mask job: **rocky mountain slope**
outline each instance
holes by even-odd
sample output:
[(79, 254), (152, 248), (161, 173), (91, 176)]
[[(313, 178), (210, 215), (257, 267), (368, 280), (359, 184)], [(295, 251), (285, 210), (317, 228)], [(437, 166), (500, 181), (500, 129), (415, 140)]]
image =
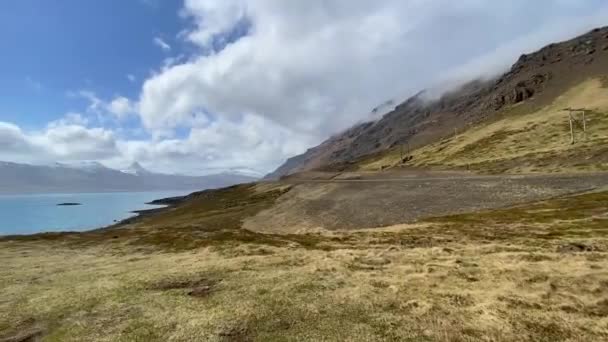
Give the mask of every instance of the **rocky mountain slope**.
[(226, 173), (195, 177), (189, 176), (153, 173), (136, 164), (124, 171), (115, 170), (98, 163), (89, 163), (85, 165), (69, 165), (57, 163), (49, 166), (22, 164), (7, 162), (0, 162), (0, 193), (41, 193), (64, 192), (93, 192), (126, 191), (184, 190), (193, 190), (224, 187), (234, 184), (252, 182), (255, 178), (237, 174)]
[[(360, 170), (382, 170), (398, 167), (412, 167), (428, 169), (463, 169), (486, 173), (527, 173), (608, 171), (608, 79), (604, 77), (595, 77), (576, 85), (540, 109), (522, 112), (518, 106), (513, 108), (491, 122), (484, 122), (457, 134), (414, 150), (403, 164), (399, 149), (387, 150), (375, 155), (359, 159), (354, 167)], [(573, 119), (572, 134), (570, 128), (570, 113)], [(571, 112), (565, 108), (580, 109)]]
[(329, 139), (299, 156), (293, 157), (268, 177), (275, 178), (297, 172), (318, 169), (344, 169), (362, 157), (385, 152), (391, 149), (408, 144), (413, 149), (424, 146), (468, 129), (472, 126), (491, 122), (504, 116), (536, 112), (553, 102), (556, 98), (575, 86), (591, 78), (608, 75), (608, 26), (591, 31), (574, 39), (549, 45), (533, 53), (522, 55), (509, 71), (500, 76), (490, 80), (475, 80), (447, 93), (435, 100), (428, 100), (423, 91), (408, 99), (378, 121), (359, 124)]

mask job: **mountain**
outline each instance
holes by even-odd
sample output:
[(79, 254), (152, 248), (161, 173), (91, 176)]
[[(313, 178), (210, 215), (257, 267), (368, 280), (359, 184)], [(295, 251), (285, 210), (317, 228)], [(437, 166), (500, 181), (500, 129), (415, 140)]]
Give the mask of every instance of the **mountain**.
[(0, 193), (42, 193), (65, 192), (96, 192), (129, 191), (187, 190), (195, 190), (224, 187), (236, 184), (252, 182), (256, 178), (234, 173), (225, 173), (201, 176), (170, 175), (150, 172), (137, 163), (122, 171), (111, 169), (99, 163), (92, 162), (73, 164), (56, 163), (48, 166), (21, 164), (9, 162), (0, 162)]
[(98, 162), (92, 161), (81, 161), (83, 162), (67, 163), (61, 163), (57, 162), (51, 165), (60, 168), (67, 168), (80, 170), (90, 172), (94, 172), (105, 169), (106, 167), (102, 164)]
[(591, 78), (608, 75), (608, 27), (595, 29), (574, 39), (549, 45), (533, 53), (522, 55), (505, 74), (488, 80), (474, 80), (444, 94), (439, 99), (430, 100), (423, 90), (397, 106), (379, 120), (360, 124), (332, 137), (301, 155), (292, 158), (265, 178), (274, 179), (297, 172), (319, 169), (332, 170), (344, 170), (362, 158), (369, 158), (403, 146), (414, 149), (433, 143), (478, 125), (491, 122), (506, 116), (521, 113), (532, 113), (544, 108), (570, 89)]
[(142, 175), (151, 174), (150, 172), (141, 166), (138, 162), (133, 162), (128, 168), (121, 170), (121, 172), (134, 175)]

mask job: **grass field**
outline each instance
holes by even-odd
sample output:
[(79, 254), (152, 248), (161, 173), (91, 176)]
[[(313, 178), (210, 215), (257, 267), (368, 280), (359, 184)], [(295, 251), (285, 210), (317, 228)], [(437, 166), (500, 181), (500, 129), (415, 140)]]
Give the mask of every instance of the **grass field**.
[(435, 218), (414, 224), (348, 232), (282, 235), (253, 233), (240, 228), (242, 219), (268, 207), (287, 188), (272, 186), (262, 190), (241, 186), (201, 195), (186, 206), (135, 222), (130, 227), (80, 234), (49, 234), (1, 239), (0, 249), (0, 341), (230, 341), (522, 341), (596, 341), (608, 339), (608, 191), (550, 200), (520, 207)]

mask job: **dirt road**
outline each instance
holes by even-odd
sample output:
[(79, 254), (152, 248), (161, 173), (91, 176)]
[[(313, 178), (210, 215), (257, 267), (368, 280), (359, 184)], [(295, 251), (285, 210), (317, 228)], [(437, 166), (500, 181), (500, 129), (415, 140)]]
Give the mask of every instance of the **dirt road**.
[(560, 175), (517, 175), (491, 176), (460, 173), (428, 172), (388, 172), (382, 173), (322, 174), (316, 173), (307, 179), (303, 176), (295, 177), (283, 181), (293, 185), (293, 189), (279, 199), (274, 206), (245, 221), (245, 227), (256, 231), (271, 232), (299, 232), (320, 229), (354, 229), (378, 227), (411, 222), (424, 218), (510, 206), (573, 193), (585, 192), (608, 187), (608, 173)]

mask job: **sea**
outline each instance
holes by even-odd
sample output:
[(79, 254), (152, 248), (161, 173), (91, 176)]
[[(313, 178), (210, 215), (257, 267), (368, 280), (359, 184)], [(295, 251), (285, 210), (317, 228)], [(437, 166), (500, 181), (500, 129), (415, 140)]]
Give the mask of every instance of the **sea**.
[[(132, 211), (162, 207), (145, 204), (156, 199), (185, 195), (194, 191), (183, 191), (137, 192), (89, 193), (51, 194), (0, 195), (0, 235), (23, 235), (44, 232), (84, 231), (108, 226), (135, 215)], [(77, 206), (57, 206), (61, 203), (81, 203)]]

